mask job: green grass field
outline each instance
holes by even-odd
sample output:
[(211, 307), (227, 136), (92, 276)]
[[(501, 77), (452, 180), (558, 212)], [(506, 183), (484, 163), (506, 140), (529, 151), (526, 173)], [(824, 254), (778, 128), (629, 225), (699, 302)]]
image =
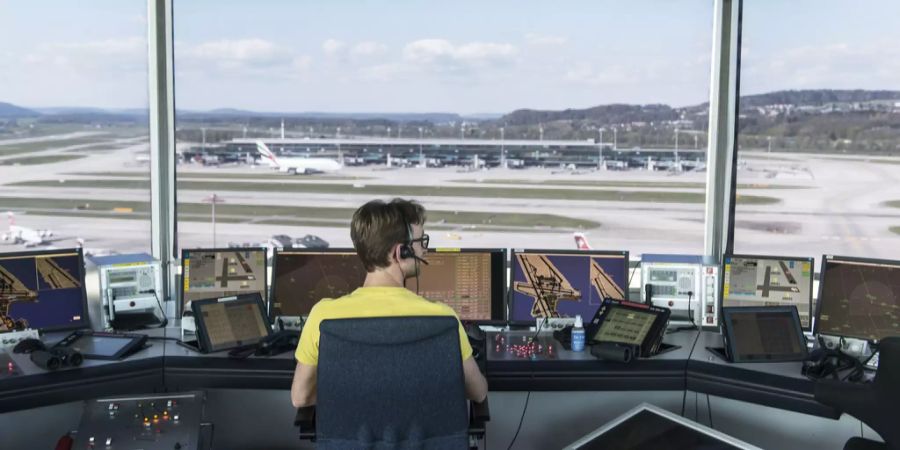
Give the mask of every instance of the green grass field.
[(889, 228), (889, 229), (892, 233), (900, 235), (900, 226), (893, 226)]
[(57, 140), (51, 140), (4, 145), (0, 145), (0, 156), (8, 156), (35, 152), (91, 143), (102, 144), (109, 142), (109, 135), (94, 135), (92, 136), (86, 136)]
[[(698, 204), (705, 202), (705, 193), (700, 192), (632, 191), (600, 191), (564, 189), (469, 187), (455, 186), (447, 187), (429, 186), (369, 185), (358, 189), (350, 184), (325, 183), (319, 184), (281, 183), (264, 183), (237, 181), (217, 182), (182, 180), (178, 182), (178, 189), (212, 192), (235, 191), (243, 192), (352, 195), (357, 194), (373, 196), (411, 196), (420, 197), (439, 196), (473, 198), (501, 198), (524, 199), (613, 201), (659, 203), (689, 203)], [(43, 187), (67, 187), (113, 189), (132, 189), (149, 190), (149, 180), (100, 180), (78, 179), (62, 182), (50, 180), (13, 183), (12, 186)], [(737, 200), (739, 204), (752, 205), (774, 204), (781, 201), (773, 197), (746, 195), (740, 195)]]
[[(145, 218), (149, 215), (149, 202), (105, 200), (63, 199), (0, 197), (0, 211), (7, 210), (25, 211), (30, 214), (81, 217)], [(354, 208), (329, 208), (275, 205), (253, 205), (224, 204), (216, 206), (217, 220), (239, 223), (252, 223), (347, 226)], [(456, 228), (460, 226), (511, 227), (518, 228), (545, 227), (575, 229), (592, 229), (601, 226), (598, 222), (549, 214), (523, 213), (495, 213), (430, 210), (428, 214), (429, 223), (439, 227)], [(209, 203), (178, 203), (179, 217), (208, 218), (211, 212)]]
[(36, 165), (70, 161), (83, 158), (87, 156), (82, 154), (58, 154), (56, 155), (26, 157), (19, 157), (0, 160), (0, 165)]

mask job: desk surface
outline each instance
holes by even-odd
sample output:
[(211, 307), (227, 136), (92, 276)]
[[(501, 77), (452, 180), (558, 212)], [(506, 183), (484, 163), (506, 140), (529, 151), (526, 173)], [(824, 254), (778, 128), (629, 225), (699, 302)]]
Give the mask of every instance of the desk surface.
[[(800, 375), (801, 363), (760, 363), (734, 364), (723, 360), (706, 348), (722, 346), (721, 335), (711, 332), (684, 331), (667, 335), (664, 342), (677, 348), (652, 358), (644, 358), (628, 363), (600, 361), (588, 352), (567, 351), (548, 333), (540, 337), (541, 344), (553, 347), (548, 354), (525, 358), (512, 355), (499, 346), (498, 333), (487, 332), (484, 365), (491, 390), (506, 391), (649, 390), (690, 390), (825, 417), (838, 417), (838, 412), (815, 402), (812, 396), (814, 382)], [(23, 375), (0, 378), (0, 412), (24, 409), (57, 403), (116, 395), (144, 393), (160, 390), (185, 390), (210, 388), (289, 389), (295, 366), (292, 353), (288, 352), (272, 357), (253, 357), (243, 360), (229, 358), (226, 352), (202, 354), (187, 349), (172, 340), (181, 338), (180, 328), (145, 331), (151, 338), (149, 347), (121, 361), (86, 360), (81, 367), (47, 372), (32, 363), (28, 355), (11, 354)], [(502, 332), (508, 342), (515, 343), (532, 336), (528, 331)], [(44, 337), (44, 342), (53, 343), (63, 338), (67, 333), (53, 333)]]

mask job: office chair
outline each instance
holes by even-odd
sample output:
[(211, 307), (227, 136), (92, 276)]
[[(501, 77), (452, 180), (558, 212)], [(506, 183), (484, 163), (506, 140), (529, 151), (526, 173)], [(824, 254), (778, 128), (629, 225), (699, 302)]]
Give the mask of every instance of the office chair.
[(878, 433), (884, 439), (884, 444), (859, 437), (852, 438), (844, 445), (844, 450), (900, 450), (900, 426), (897, 418), (900, 405), (900, 337), (890, 337), (882, 340), (879, 344), (880, 359), (874, 382), (866, 384), (845, 383), (834, 380), (818, 380), (815, 385), (814, 398), (821, 403), (834, 407), (861, 420)]
[(317, 369), (317, 405), (298, 409), (295, 424), (300, 427), (300, 438), (315, 441), (318, 449), (456, 449), (477, 448), (477, 441), (485, 436), (484, 423), (490, 419), (486, 400), (481, 404), (473, 403), (467, 417), (463, 370), (459, 347), (458, 321), (455, 317), (438, 316), (434, 317), (394, 317), (326, 320), (320, 323), (319, 362)]

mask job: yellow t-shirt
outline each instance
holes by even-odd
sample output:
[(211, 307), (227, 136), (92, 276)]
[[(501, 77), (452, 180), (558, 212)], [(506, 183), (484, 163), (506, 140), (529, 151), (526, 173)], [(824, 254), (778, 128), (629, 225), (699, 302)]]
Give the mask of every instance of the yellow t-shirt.
[[(456, 316), (455, 311), (445, 304), (428, 300), (402, 287), (360, 287), (348, 295), (335, 299), (322, 299), (313, 307), (303, 328), (295, 356), (298, 361), (304, 364), (313, 366), (317, 365), (320, 334), (319, 325), (323, 320), (334, 319), (374, 317), (421, 316)], [(472, 349), (461, 323), (459, 331), (461, 355), (463, 360), (472, 356)]]

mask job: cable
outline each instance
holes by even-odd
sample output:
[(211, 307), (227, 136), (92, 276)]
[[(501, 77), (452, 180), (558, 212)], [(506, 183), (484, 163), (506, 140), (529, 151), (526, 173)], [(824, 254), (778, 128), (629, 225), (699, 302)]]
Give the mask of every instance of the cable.
[(168, 323), (168, 319), (166, 315), (166, 313), (161, 303), (160, 299), (156, 293), (155, 290), (150, 290), (149, 292), (153, 294), (156, 300), (160, 310), (161, 316), (162, 314), (163, 319), (160, 324), (157, 328), (164, 328)]
[(507, 449), (507, 450), (511, 450), (518, 436), (522, 426), (525, 416), (530, 398), (531, 391), (528, 391), (523, 409), (523, 412), (521, 417), (515, 434)]
[(709, 394), (706, 395), (707, 399), (708, 412), (709, 424), (710, 428), (714, 428), (712, 418), (711, 407), (710, 403)]
[[(518, 436), (522, 426), (527, 410), (528, 405), (530, 398), (531, 391), (529, 390), (527, 393), (525, 403), (523, 407), (523, 411), (515, 434), (507, 449), (510, 450), (514, 444)], [(536, 332), (529, 343), (530, 344), (534, 342), (542, 329), (544, 325), (548, 320), (548, 318), (544, 318), (541, 323)], [(532, 368), (530, 373), (531, 383), (534, 379), (534, 370), (532, 364)]]
[[(698, 341), (701, 334), (702, 333), (698, 331), (691, 348), (689, 355), (692, 355)], [(685, 387), (684, 391), (681, 412), (682, 410), (682, 417), (684, 417), (685, 406), (686, 400), (687, 385), (685, 383)]]
[(631, 282), (636, 271), (640, 264), (636, 264), (632, 269), (628, 279), (627, 284), (625, 287), (626, 294), (630, 289)]

